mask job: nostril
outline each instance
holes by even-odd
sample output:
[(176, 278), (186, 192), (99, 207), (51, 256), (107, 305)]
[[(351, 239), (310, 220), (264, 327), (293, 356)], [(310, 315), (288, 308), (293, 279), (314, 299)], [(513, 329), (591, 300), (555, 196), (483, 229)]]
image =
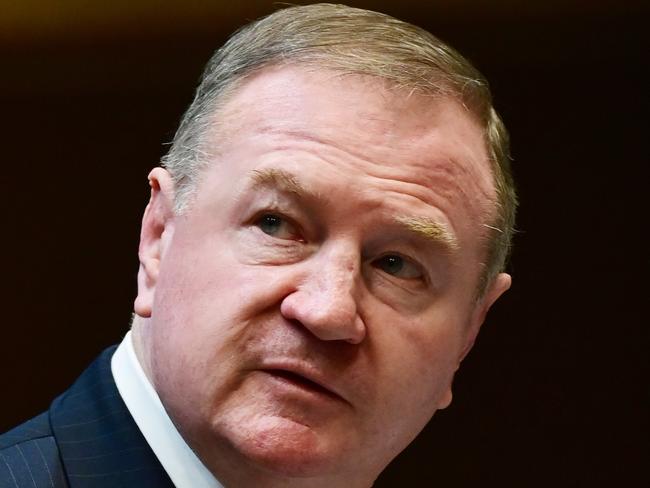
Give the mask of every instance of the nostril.
[(284, 298), (280, 306), (281, 315), (293, 325), (307, 330), (320, 340), (340, 340), (355, 344), (360, 343), (365, 335), (363, 324), (358, 315), (357, 305), (353, 296), (340, 290), (331, 294), (332, 288), (321, 289), (304, 287), (293, 292)]
[(286, 319), (289, 324), (297, 329), (303, 329), (304, 327), (300, 321), (296, 319)]

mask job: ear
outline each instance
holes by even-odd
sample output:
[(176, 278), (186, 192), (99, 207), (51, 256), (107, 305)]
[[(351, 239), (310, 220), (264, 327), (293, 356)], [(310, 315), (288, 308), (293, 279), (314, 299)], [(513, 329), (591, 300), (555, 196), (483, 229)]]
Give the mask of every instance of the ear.
[(145, 210), (142, 222), (139, 249), (138, 293), (134, 303), (134, 310), (137, 315), (147, 318), (151, 316), (154, 296), (161, 260), (164, 250), (172, 235), (174, 214), (173, 210), (174, 184), (171, 176), (164, 168), (153, 168), (148, 177), (151, 190), (150, 200)]
[(504, 273), (500, 273), (492, 282), (490, 286), (482, 298), (478, 301), (472, 314), (469, 330), (465, 339), (465, 344), (458, 359), (458, 366), (470, 351), (488, 312), (497, 299), (510, 288), (512, 281), (511, 275)]
[[(456, 369), (459, 369), (461, 363), (473, 346), (481, 326), (482, 325), (489, 310), (499, 297), (510, 288), (512, 280), (510, 275), (505, 273), (500, 273), (493, 281), (489, 288), (481, 299), (477, 303), (471, 315), (469, 326), (463, 341), (463, 346), (460, 351), (457, 362)], [(438, 408), (443, 409), (449, 406), (452, 400), (452, 395), (451, 384), (441, 399)]]

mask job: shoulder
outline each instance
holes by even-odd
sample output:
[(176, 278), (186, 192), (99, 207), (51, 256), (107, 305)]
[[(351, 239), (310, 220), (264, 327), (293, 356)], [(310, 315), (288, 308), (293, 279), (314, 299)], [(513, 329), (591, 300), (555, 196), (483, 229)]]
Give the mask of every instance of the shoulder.
[(24, 423), (0, 436), (0, 488), (45, 487), (64, 487), (68, 486), (65, 480), (57, 446), (50, 427), (49, 416), (46, 412)]
[(52, 436), (48, 412), (45, 412), (3, 434), (0, 437), (0, 451), (19, 443)]

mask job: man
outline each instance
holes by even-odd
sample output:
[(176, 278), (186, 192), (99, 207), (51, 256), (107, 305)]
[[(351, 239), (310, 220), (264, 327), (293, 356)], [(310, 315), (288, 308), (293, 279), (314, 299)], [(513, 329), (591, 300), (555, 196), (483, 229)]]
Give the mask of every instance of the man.
[(133, 328), (118, 348), (107, 350), (70, 390), (53, 402), (50, 411), (0, 437), (0, 486), (310, 486), (369, 487), (386, 465), (413, 440), (435, 412), (450, 405), (452, 376), (471, 347), (490, 306), (510, 285), (510, 277), (502, 271), (510, 242), (516, 202), (509, 171), (505, 129), (492, 107), (483, 77), (453, 50), (419, 28), (373, 12), (325, 4), (284, 9), (239, 31), (209, 62), (195, 99), (185, 115), (163, 166), (150, 172), (151, 199), (144, 213), (139, 251), (140, 265)]

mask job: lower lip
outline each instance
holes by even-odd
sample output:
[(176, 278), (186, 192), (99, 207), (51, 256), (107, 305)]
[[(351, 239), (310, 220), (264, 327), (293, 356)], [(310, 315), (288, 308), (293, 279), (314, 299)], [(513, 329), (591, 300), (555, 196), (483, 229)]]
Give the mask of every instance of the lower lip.
[(262, 372), (272, 378), (274, 382), (284, 390), (291, 393), (298, 393), (304, 396), (316, 399), (341, 402), (342, 398), (336, 394), (310, 381), (299, 376), (285, 371), (273, 370), (262, 370)]

